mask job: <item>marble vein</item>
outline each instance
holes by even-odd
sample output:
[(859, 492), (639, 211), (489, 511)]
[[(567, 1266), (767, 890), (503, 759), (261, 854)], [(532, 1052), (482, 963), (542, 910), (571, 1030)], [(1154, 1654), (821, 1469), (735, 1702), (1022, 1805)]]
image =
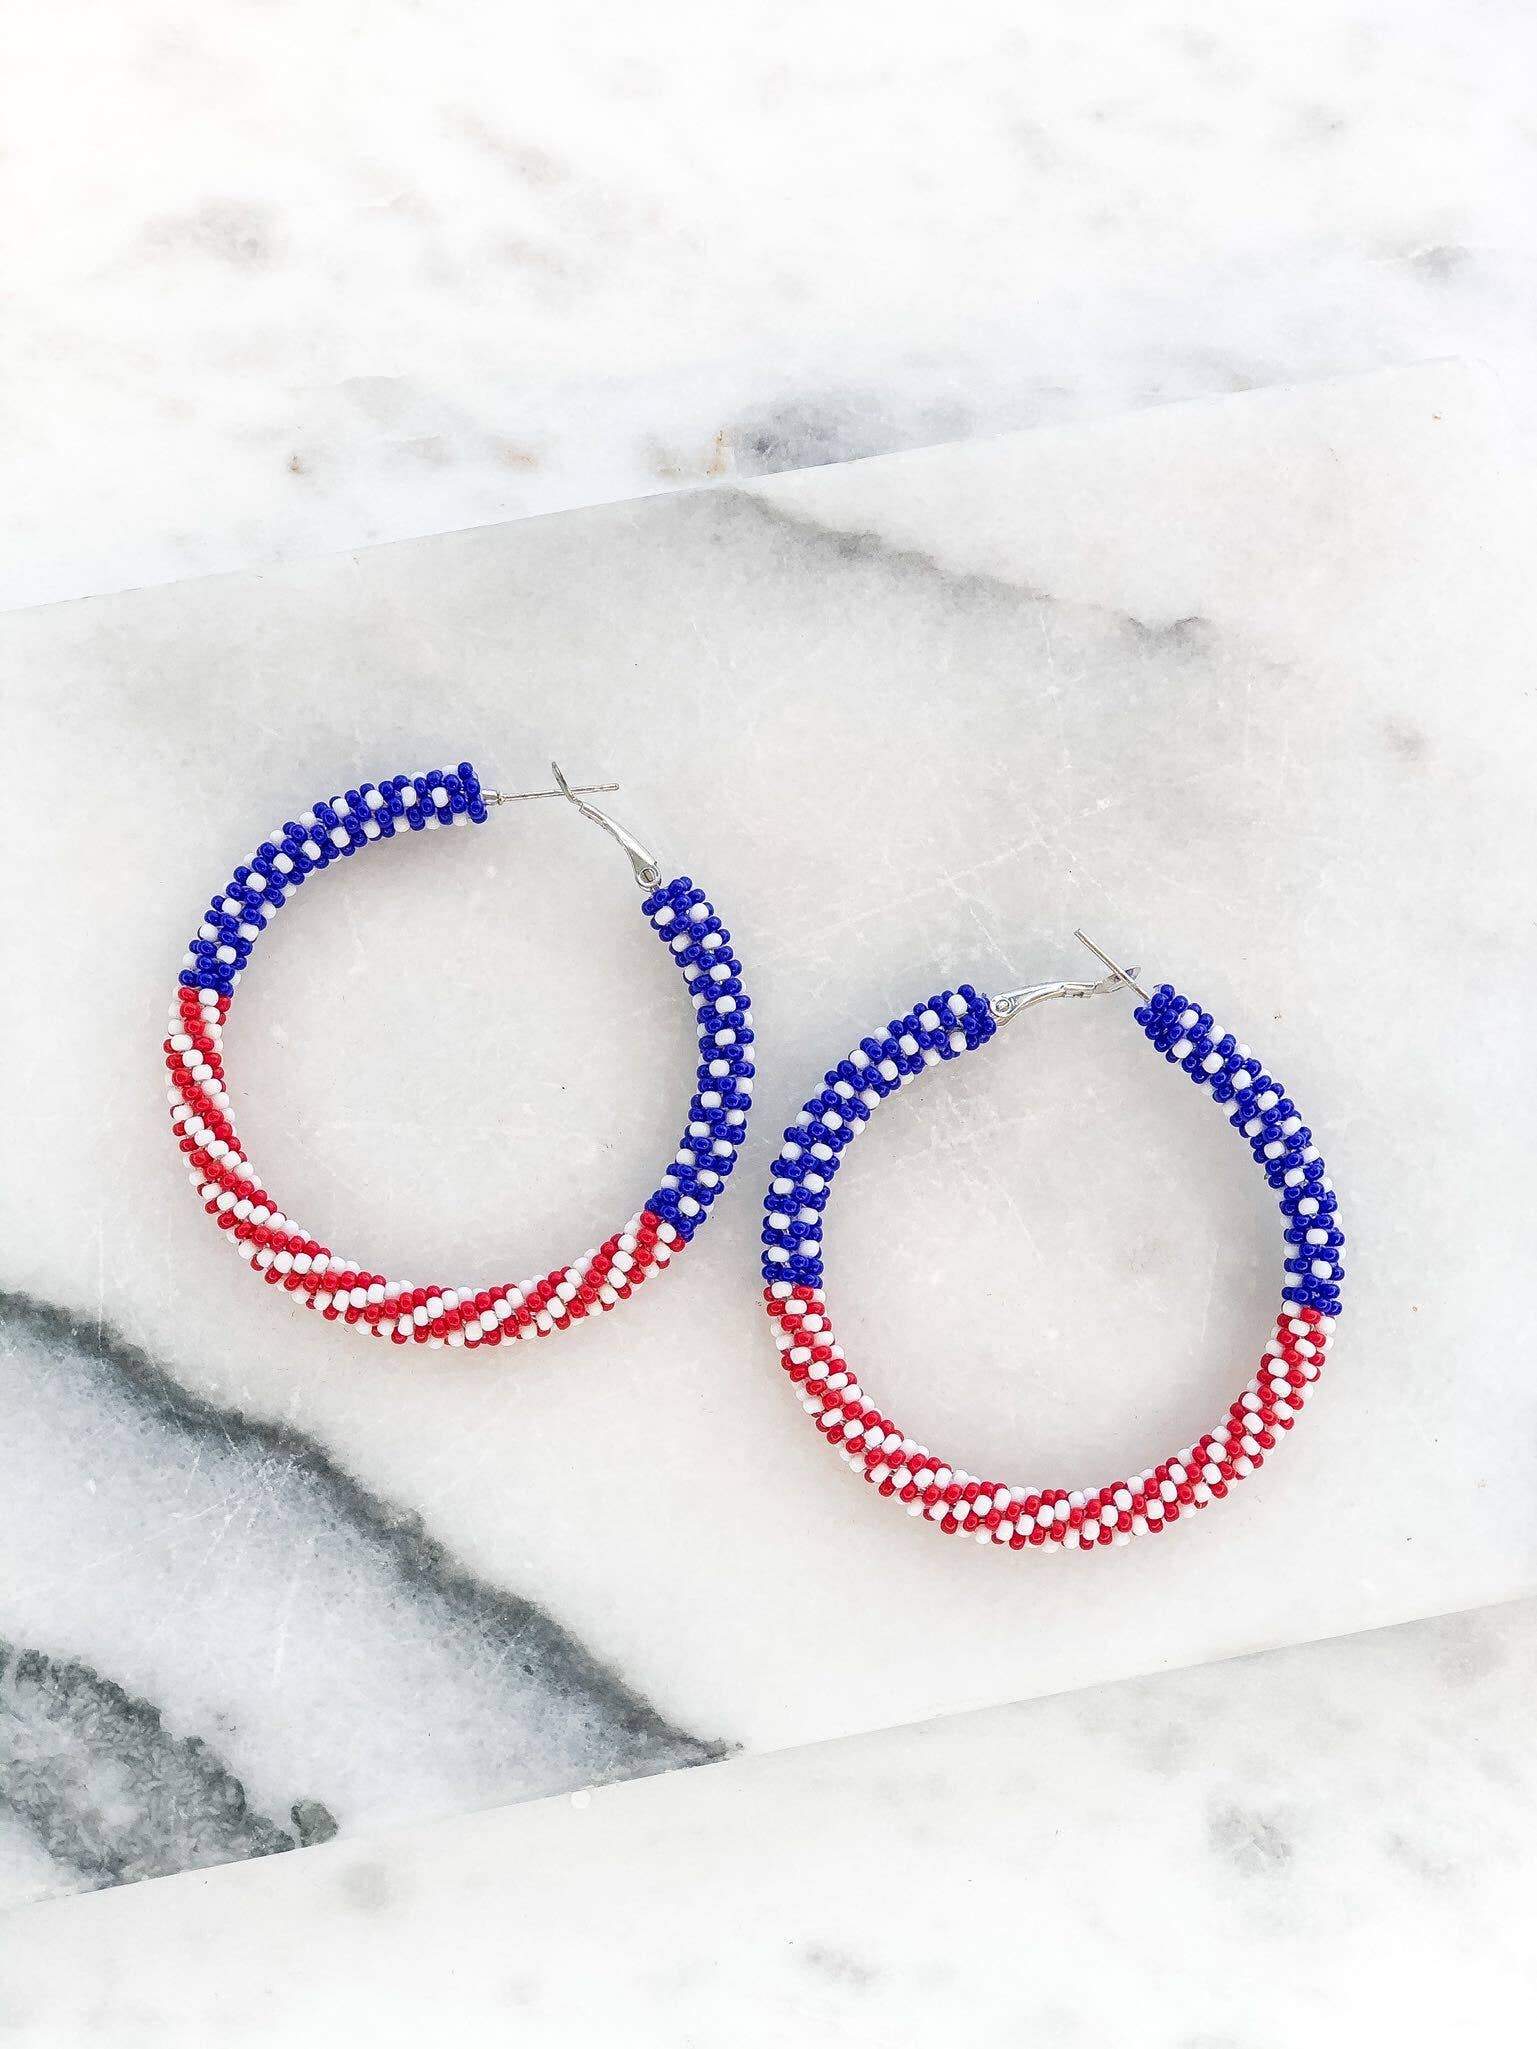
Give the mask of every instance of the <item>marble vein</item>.
[(243, 1786), (202, 1738), (172, 1736), (157, 1709), (82, 1663), (0, 1643), (0, 1803), (34, 1836), (41, 1850), (81, 1888), (92, 1888), (293, 1849), (299, 1840), (321, 1840), (336, 1830), (325, 1808), (313, 1799), (294, 1808), (294, 1834), (249, 1807)]
[[(110, 1325), (12, 1291), (0, 1297), (14, 1448), (72, 1498), (75, 1517), (106, 1514), (113, 1542), (83, 1575), (32, 1557), (34, 1646), (10, 1653), (0, 1673), (0, 1799), (84, 1885), (286, 1848), (368, 1819), (507, 1797), (703, 1762), (731, 1747), (679, 1729), (536, 1601), (476, 1577), (420, 1521), (361, 1485), (312, 1435), (199, 1397)], [(102, 1674), (125, 1614), (139, 1645), (131, 1684)], [(245, 1781), (253, 1774), (293, 1832), (248, 1806)], [(281, 1724), (289, 1754), (279, 1769), (263, 1753)], [(178, 1584), (165, 1584), (166, 1560), (177, 1561)]]

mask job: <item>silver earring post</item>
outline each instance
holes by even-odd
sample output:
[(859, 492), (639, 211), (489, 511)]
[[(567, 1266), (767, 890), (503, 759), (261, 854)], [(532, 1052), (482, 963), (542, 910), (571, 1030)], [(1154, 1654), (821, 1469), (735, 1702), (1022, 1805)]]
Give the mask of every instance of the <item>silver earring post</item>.
[(1140, 971), (1137, 967), (1126, 969), (1115, 962), (1080, 930), (1073, 935), (1111, 971), (1097, 982), (1061, 980), (1045, 982), (1005, 993), (990, 1000), (990, 1010), (996, 1021), (1003, 1023), (1042, 1002), (1064, 998), (1082, 998), (1114, 993), (1124, 987), (1132, 990), (1147, 1001), (1146, 993), (1135, 978)]
[(1112, 981), (1121, 983), (1133, 991), (1146, 1002), (1150, 1000), (1148, 992), (1137, 982), (1136, 977), (1140, 972), (1139, 968), (1126, 969), (1115, 961), (1080, 929), (1075, 929), (1074, 936), (1083, 945), (1110, 970)]
[(606, 812), (582, 800), (586, 795), (616, 791), (619, 785), (571, 786), (557, 762), (551, 762), (556, 787), (550, 790), (506, 793), (494, 790), (483, 791), (485, 802), (496, 805), (547, 797), (565, 797), (585, 819), (597, 825), (622, 847), (629, 859), (638, 885), (647, 889), (655, 888), (662, 879), (658, 860), (640, 842)]
[[(519, 792), (503, 792), (493, 789), (483, 789), (481, 794), (485, 802), (496, 805), (514, 802), (573, 795), (572, 791), (552, 788), (547, 790)], [(574, 786), (574, 791), (579, 794), (610, 793), (620, 789), (617, 783), (589, 786)]]

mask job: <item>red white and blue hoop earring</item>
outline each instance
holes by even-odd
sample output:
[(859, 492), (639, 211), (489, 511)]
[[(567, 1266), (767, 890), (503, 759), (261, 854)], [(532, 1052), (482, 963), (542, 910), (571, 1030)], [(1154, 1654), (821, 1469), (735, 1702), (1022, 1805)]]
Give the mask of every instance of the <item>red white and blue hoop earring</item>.
[[(483, 789), (470, 763), (453, 769), (362, 784), (284, 823), (212, 898), (184, 957), (164, 1046), (172, 1127), (205, 1210), (262, 1280), (324, 1316), (398, 1343), (479, 1347), (546, 1335), (622, 1302), (692, 1240), (730, 1176), (748, 1127), (753, 1085), (751, 1011), (729, 930), (688, 875), (664, 881), (655, 857), (554, 768), (556, 790), (509, 794)], [(521, 1284), (420, 1285), (393, 1280), (342, 1257), (287, 1216), (262, 1184), (232, 1124), (223, 1060), (222, 1032), (240, 978), (271, 919), (313, 875), (399, 833), (487, 822), (490, 807), (527, 797), (564, 796), (622, 846), (644, 895), (642, 910), (685, 979), (696, 1014), (700, 1064), (678, 1149), (657, 1186), (623, 1227), (571, 1262)]]
[[(1257, 1468), (1297, 1419), (1320, 1373), (1339, 1311), (1343, 1240), (1333, 1188), (1313, 1138), (1285, 1090), (1233, 1035), (1218, 1033), (1209, 1014), (1165, 983), (1150, 993), (1079, 933), (1111, 972), (1099, 983), (1051, 982), (990, 999), (969, 985), (932, 996), (854, 1049), (824, 1080), (788, 1129), (771, 1173), (762, 1234), (765, 1299), (785, 1370), (822, 1437), (877, 1491), (950, 1534), (966, 1532), (987, 1545), (1087, 1551), (1162, 1530), (1220, 1498)], [(845, 1153), (875, 1108), (913, 1076), (985, 1045), (1001, 1024), (1043, 1000), (1108, 993), (1124, 986), (1141, 998), (1134, 1017), (1151, 1045), (1224, 1108), (1279, 1198), (1286, 1246), (1281, 1312), (1257, 1370), (1214, 1428), (1153, 1468), (1088, 1489), (1020, 1486), (969, 1476), (905, 1434), (866, 1394), (835, 1336), (823, 1289), (822, 1235), (825, 1210)]]

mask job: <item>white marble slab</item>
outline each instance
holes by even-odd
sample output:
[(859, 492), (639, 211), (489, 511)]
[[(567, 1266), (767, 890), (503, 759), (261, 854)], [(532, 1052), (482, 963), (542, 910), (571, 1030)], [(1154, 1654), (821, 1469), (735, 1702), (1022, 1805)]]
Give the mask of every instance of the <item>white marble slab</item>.
[(1498, 365), (1527, 426), (1537, 419), (1530, 92), (1537, 33), (1530, 11), (1421, 0), (1385, 11), (1372, 0), (1297, 0), (1285, 10), (1189, 0), (1170, 10), (1115, 0), (1024, 14), (1012, 0), (889, 9), (877, 31), (862, 9), (666, 0), (642, 9), (468, 7), (455, 0), (373, 6), (362, 36), (353, 0), (265, 0), (261, 8), (118, 5), (23, 11), (6, 57), (7, 318), (0, 328), (0, 603), (39, 602), (845, 457), (1461, 352)]
[(564, 2045), (606, 2041), (776, 2049), (790, 2039), (884, 2046), (919, 2034), (1051, 2041), (1070, 2049), (1133, 2038), (1153, 2049), (1340, 2048), (1366, 2040), (1422, 2049), (1473, 2037), (1519, 2041), (1536, 1986), (1528, 1914), (1537, 1880), (1529, 1707), (1537, 1674), (1537, 1610), (1520, 1604), (597, 1792), (0, 1916), (0, 2005), (15, 2049), (333, 2042)]
[[(1484, 378), (1447, 365), (691, 494), (10, 617), (0, 626), (10, 771), (2, 1052), (9, 1413), (0, 1441), (0, 1639), (26, 1798), (14, 1888), (99, 1883), (746, 1749), (773, 1747), (1500, 1598), (1535, 1584), (1526, 1228), (1533, 1118), (1519, 1082), (1533, 1008), (1529, 500), (1502, 467), (1502, 417)], [(612, 1319), (515, 1358), (380, 1353), (257, 1289), (195, 1210), (164, 1130), (157, 1061), (166, 993), (197, 906), (275, 819), (357, 777), (472, 755), (503, 784), (528, 785), (553, 751), (586, 775), (623, 780), (622, 814), (719, 897), (751, 969), (761, 1041), (759, 1124), (738, 1184), (682, 1267)], [(778, 1127), (826, 1065), (871, 1024), (946, 981), (1001, 986), (1070, 970), (1076, 921), (1199, 993), (1286, 1075), (1326, 1143), (1352, 1226), (1351, 1309), (1327, 1394), (1268, 1470), (1192, 1529), (1076, 1566), (946, 1544), (855, 1486), (787, 1399), (757, 1302), (757, 1200)], [(246, 1141), (291, 1205), (390, 1270), (534, 1271), (624, 1219), (668, 1153), (690, 1064), (687, 1014), (612, 847), (561, 809), (531, 806), (470, 833), (394, 846), (307, 893), (244, 988), (229, 1037)], [(843, 1328), (873, 1390), (968, 1463), (1068, 1484), (1160, 1457), (1214, 1417), (1251, 1370), (1276, 1298), (1280, 1234), (1248, 1159), (1108, 1004), (1047, 1009), (885, 1114), (850, 1170), (834, 1230)]]

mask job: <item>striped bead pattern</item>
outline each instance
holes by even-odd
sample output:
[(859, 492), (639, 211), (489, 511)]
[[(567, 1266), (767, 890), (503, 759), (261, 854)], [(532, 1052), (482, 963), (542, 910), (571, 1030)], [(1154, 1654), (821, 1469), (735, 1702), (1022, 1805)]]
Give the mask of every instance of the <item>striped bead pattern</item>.
[(747, 1128), (753, 1085), (751, 1010), (730, 935), (701, 891), (684, 875), (646, 895), (641, 908), (685, 979), (695, 1011), (700, 1062), (683, 1137), (657, 1187), (626, 1225), (572, 1262), (524, 1283), (453, 1286), (392, 1281), (333, 1251), (294, 1222), (261, 1184), (232, 1124), (223, 1059), (223, 1030), (240, 976), (272, 918), (312, 875), (398, 833), (486, 822), (488, 809), (471, 763), (451, 769), (363, 784), (284, 823), (212, 899), (184, 958), (164, 1046), (172, 1127), (203, 1206), (240, 1255), (265, 1281), (325, 1316), (398, 1343), (476, 1347), (542, 1336), (620, 1303), (689, 1243), (729, 1179)]
[(1228, 1114), (1279, 1199), (1287, 1248), (1281, 1310), (1256, 1372), (1213, 1428), (1156, 1467), (1088, 1489), (1020, 1486), (972, 1476), (927, 1450), (870, 1401), (837, 1340), (823, 1290), (823, 1228), (827, 1202), (844, 1154), (878, 1104), (925, 1070), (984, 1045), (997, 1028), (988, 999), (969, 985), (935, 995), (857, 1047), (801, 1109), (772, 1168), (763, 1227), (765, 1298), (784, 1369), (820, 1434), (867, 1483), (948, 1534), (967, 1533), (988, 1546), (1084, 1552), (1163, 1530), (1219, 1499), (1259, 1467), (1299, 1416), (1321, 1371), (1340, 1306), (1343, 1243), (1334, 1191), (1308, 1129), (1285, 1090), (1233, 1036), (1218, 1033), (1209, 1014), (1164, 983), (1133, 1015), (1150, 1044)]

